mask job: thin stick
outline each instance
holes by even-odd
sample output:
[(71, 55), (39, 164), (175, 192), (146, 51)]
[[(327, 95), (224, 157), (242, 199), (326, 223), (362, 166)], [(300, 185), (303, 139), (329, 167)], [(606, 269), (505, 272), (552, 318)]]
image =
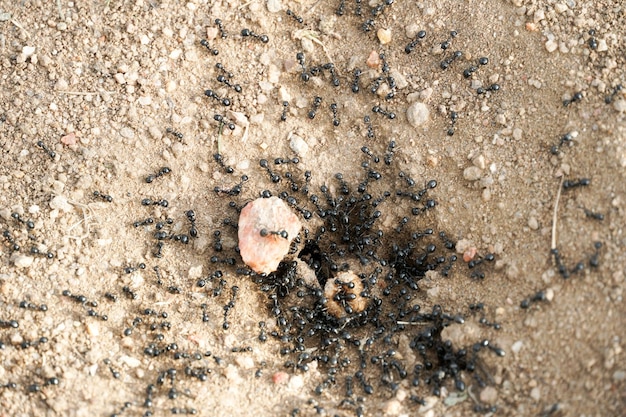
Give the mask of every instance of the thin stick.
[(557, 238), (556, 236), (558, 215), (557, 217), (559, 202), (560, 198), (564, 179), (564, 176), (562, 176), (559, 183), (559, 186), (556, 197), (554, 207), (552, 223), (552, 231), (551, 248), (552, 250), (556, 249), (557, 245)]

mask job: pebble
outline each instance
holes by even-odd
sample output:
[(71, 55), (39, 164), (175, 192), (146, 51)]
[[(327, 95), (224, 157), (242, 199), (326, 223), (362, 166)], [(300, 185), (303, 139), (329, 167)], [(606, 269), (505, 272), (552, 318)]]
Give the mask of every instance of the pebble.
[(551, 53), (557, 50), (558, 46), (558, 43), (553, 39), (549, 39), (551, 40), (546, 41), (545, 46), (546, 50), (550, 53)]
[(201, 265), (196, 265), (189, 268), (188, 275), (190, 279), (197, 279), (201, 277), (202, 275), (203, 266), (200, 264)]
[(282, 7), (281, 0), (267, 0), (267, 8), (270, 13), (276, 13), (281, 11)]
[(479, 397), (481, 402), (488, 404), (495, 404), (497, 400), (498, 396), (498, 393), (495, 387), (490, 386), (486, 386), (481, 392)]
[(304, 378), (300, 375), (293, 375), (289, 381), (288, 383), (288, 387), (290, 390), (297, 391), (301, 390), (304, 386)]
[(597, 50), (599, 52), (605, 52), (608, 50), (608, 46), (606, 40), (604, 39), (602, 39), (598, 41), (598, 45)]
[(134, 138), (135, 134), (133, 130), (132, 129), (127, 127), (123, 127), (119, 132), (121, 136), (127, 139), (130, 139)]
[(536, 401), (540, 401), (539, 400), (541, 396), (541, 391), (539, 387), (536, 387), (531, 390), (530, 395), (531, 398)]
[(621, 113), (624, 112), (626, 112), (626, 100), (624, 99), (619, 99), (614, 101), (613, 106), (615, 110)]
[(244, 356), (240, 356), (236, 357), (235, 361), (237, 365), (243, 369), (251, 369), (255, 367), (254, 361), (252, 357), (248, 355)]
[(61, 78), (56, 82), (55, 87), (55, 89), (59, 91), (64, 91), (68, 89), (69, 85), (67, 81), (63, 78)]
[(619, 382), (626, 380), (626, 371), (620, 370), (616, 371), (615, 371), (612, 376), (613, 380)]
[(418, 412), (419, 413), (424, 413), (432, 409), (438, 402), (439, 401), (438, 397), (434, 396), (428, 396), (423, 399), (424, 403), (419, 407)]
[(537, 230), (539, 228), (539, 224), (537, 219), (533, 216), (531, 216), (528, 221), (528, 227), (533, 230)]
[(411, 105), (407, 108), (406, 114), (408, 121), (413, 127), (418, 127), (422, 125), (428, 121), (430, 114), (430, 112), (426, 104), (420, 102), (416, 102)]
[(73, 206), (69, 203), (67, 197), (61, 195), (57, 195), (51, 200), (49, 204), (52, 209), (57, 209), (66, 212), (73, 210)]
[[(241, 211), (238, 226), (238, 237), (240, 252), (243, 262), (256, 272), (268, 274), (276, 270), (279, 264), (289, 252), (291, 242), (298, 234), (302, 226), (298, 217), (287, 204), (275, 196), (268, 198), (257, 198), (246, 205)], [(261, 236), (261, 229), (272, 231), (286, 231), (288, 238), (275, 235)]]
[(395, 399), (391, 400), (387, 401), (384, 407), (384, 414), (387, 416), (397, 416), (400, 414), (402, 407), (401, 402)]
[(391, 70), (390, 71), (389, 75), (395, 79), (397, 89), (401, 90), (407, 87), (408, 86), (408, 82), (405, 76), (396, 69), (395, 68)]
[(511, 347), (511, 351), (515, 354), (518, 354), (521, 350), (523, 346), (523, 341), (519, 340), (515, 342), (514, 342)]
[(301, 157), (305, 157), (309, 150), (309, 146), (305, 140), (301, 137), (297, 135), (292, 134), (290, 138), (290, 147), (297, 155)]
[(287, 383), (289, 379), (289, 374), (283, 371), (278, 371), (272, 375), (272, 379), (273, 383), (277, 385), (281, 385)]
[(36, 47), (32, 46), (24, 46), (21, 53), (24, 58), (28, 58), (32, 56), (35, 53)]
[(379, 41), (382, 45), (385, 45), (391, 42), (392, 36), (391, 30), (389, 29), (387, 29), (381, 28), (377, 30), (377, 37)]
[(464, 169), (463, 174), (464, 179), (470, 181), (475, 181), (480, 179), (482, 175), (482, 171), (479, 167), (475, 166), (471, 166)]
[(378, 68), (381, 64), (381, 62), (378, 51), (372, 50), (369, 55), (366, 61), (366, 65), (370, 68)]
[(34, 261), (34, 257), (32, 256), (22, 255), (18, 255), (13, 258), (13, 264), (18, 268), (28, 268), (32, 265)]

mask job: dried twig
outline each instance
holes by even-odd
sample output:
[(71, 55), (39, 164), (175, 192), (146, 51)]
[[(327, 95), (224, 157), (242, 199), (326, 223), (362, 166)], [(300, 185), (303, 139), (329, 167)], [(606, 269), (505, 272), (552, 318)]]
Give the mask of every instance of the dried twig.
[(552, 231), (551, 248), (552, 250), (556, 249), (557, 245), (557, 239), (556, 235), (557, 229), (558, 209), (564, 178), (564, 176), (562, 176), (559, 183), (559, 186), (556, 197), (554, 207), (552, 223)]

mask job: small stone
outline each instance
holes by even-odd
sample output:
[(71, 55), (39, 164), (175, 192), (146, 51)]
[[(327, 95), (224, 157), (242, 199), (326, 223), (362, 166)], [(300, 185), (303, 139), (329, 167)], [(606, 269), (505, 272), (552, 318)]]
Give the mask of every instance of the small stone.
[(281, 0), (267, 0), (267, 8), (270, 13), (276, 13), (281, 11), (282, 7)]
[(604, 52), (608, 50), (608, 46), (606, 40), (604, 39), (600, 39), (598, 42), (597, 52)]
[(407, 108), (406, 114), (408, 121), (413, 127), (418, 127), (422, 125), (428, 121), (430, 114), (430, 112), (426, 104), (419, 102), (415, 102)]
[(618, 370), (613, 373), (612, 377), (614, 381), (619, 382), (626, 380), (626, 371), (620, 370)]
[(32, 46), (24, 46), (21, 53), (24, 58), (28, 58), (32, 56), (35, 52), (36, 51), (36, 47)]
[(540, 401), (539, 400), (541, 396), (541, 391), (539, 387), (536, 387), (531, 390), (530, 395), (531, 398), (536, 401)]
[[(268, 274), (276, 270), (279, 264), (289, 252), (291, 241), (298, 235), (302, 225), (296, 214), (279, 197), (273, 196), (269, 198), (259, 198), (250, 202), (241, 210), (238, 228), (238, 235), (240, 254), (244, 262), (252, 269), (259, 274), (264, 273)], [(276, 233), (287, 232), (286, 238)], [(263, 236), (261, 231), (265, 231)]]
[(456, 349), (464, 348), (473, 344), (480, 336), (480, 330), (477, 323), (468, 321), (464, 324), (452, 323), (441, 331), (441, 339), (444, 341), (449, 340)]
[(377, 51), (373, 50), (372, 50), (369, 55), (366, 61), (366, 65), (370, 68), (378, 68), (381, 64), (381, 60)]
[(551, 302), (554, 298), (554, 289), (550, 288), (547, 288), (545, 292), (545, 295), (546, 301)]
[(472, 161), (473, 165), (481, 169), (481, 170), (486, 168), (486, 161), (484, 155), (481, 154), (472, 159)]
[(482, 171), (479, 167), (475, 166), (471, 166), (466, 168), (463, 172), (463, 176), (465, 180), (470, 181), (475, 181), (480, 179), (482, 175)]
[(34, 261), (34, 257), (33, 256), (21, 255), (16, 255), (12, 260), (13, 264), (18, 268), (28, 268), (32, 265)]
[(424, 400), (422, 406), (421, 404), (418, 410), (418, 413), (424, 413), (431, 410), (439, 401), (438, 397), (434, 396), (428, 396), (423, 399)]
[(377, 30), (377, 37), (379, 41), (382, 45), (385, 45), (391, 42), (392, 37), (392, 33), (390, 29), (387, 29), (381, 28)]
[(513, 131), (513, 138), (518, 141), (522, 139), (522, 135), (523, 133), (522, 129), (518, 128), (515, 128)]
[(151, 96), (142, 96), (138, 99), (138, 103), (143, 106), (147, 106), (151, 105), (152, 101), (152, 100)]
[(518, 354), (521, 350), (523, 346), (523, 341), (519, 340), (515, 342), (514, 342), (511, 347), (511, 351), (515, 354)]
[(88, 334), (93, 337), (95, 337), (99, 336), (100, 332), (100, 330), (99, 323), (94, 321), (88, 321), (85, 325), (87, 333)]
[(302, 389), (304, 385), (304, 378), (300, 375), (293, 375), (289, 381), (288, 383), (288, 387), (289, 389), (294, 391), (298, 391)]
[(538, 220), (533, 216), (531, 216), (528, 221), (528, 227), (533, 230), (537, 230), (539, 227)]
[(301, 157), (305, 157), (309, 150), (309, 147), (306, 141), (298, 135), (292, 134), (290, 140), (290, 147), (297, 155)]
[(67, 90), (69, 86), (68, 82), (64, 78), (60, 78), (56, 83), (55, 85), (55, 89), (59, 91), (63, 91)]
[(613, 106), (615, 110), (621, 113), (624, 112), (626, 112), (626, 100), (622, 99), (619, 99), (614, 101)]
[(551, 40), (546, 41), (545, 46), (546, 50), (550, 53), (551, 53), (557, 50), (558, 46), (558, 43), (553, 39), (549, 39)]
[(60, 138), (62, 144), (69, 146), (74, 145), (76, 145), (77, 141), (77, 138), (75, 132), (70, 132), (70, 133)]
[(134, 138), (135, 134), (133, 130), (132, 129), (127, 127), (123, 127), (119, 132), (121, 136), (127, 139), (130, 139)]
[(565, 4), (561, 3), (557, 3), (554, 7), (555, 11), (560, 14), (566, 11), (567, 10), (567, 6)]
[(119, 358), (119, 362), (125, 364), (129, 367), (131, 368), (135, 368), (140, 367), (141, 363), (140, 359), (126, 355), (124, 355)]
[(287, 383), (289, 379), (289, 374), (283, 371), (278, 371), (272, 375), (272, 379), (273, 383), (277, 385), (281, 385)]
[(53, 210), (55, 209), (60, 210), (64, 212), (68, 212), (73, 210), (73, 206), (69, 203), (67, 197), (61, 195), (57, 195), (51, 200), (49, 204), (50, 206)]
[(498, 396), (498, 393), (495, 387), (490, 386), (486, 386), (481, 392), (479, 398), (480, 396), (480, 400), (482, 403), (491, 404), (495, 404), (497, 400)]
[(386, 402), (383, 411), (384, 409), (384, 414), (387, 416), (398, 416), (400, 413), (402, 409), (402, 405), (399, 400), (393, 399)]
[(427, 101), (432, 95), (434, 91), (433, 88), (429, 87), (427, 87), (419, 93), (419, 98), (424, 101)]
[(252, 357), (248, 355), (244, 356), (238, 356), (235, 360), (235, 361), (240, 368), (244, 369), (250, 369), (254, 368), (254, 361)]
[(396, 69), (395, 68), (391, 70), (390, 71), (389, 75), (395, 79), (397, 89), (401, 90), (407, 87), (408, 86), (408, 82), (405, 76), (400, 72)]
[(117, 72), (114, 76), (114, 78), (117, 83), (122, 85), (126, 83), (125, 77), (124, 74)]
[(353, 271), (346, 271), (337, 275), (335, 279), (328, 279), (324, 288), (324, 294), (327, 300), (327, 309), (328, 313), (336, 317), (341, 318), (346, 317), (348, 314), (343, 306), (334, 298), (339, 294), (347, 295), (352, 293), (356, 298), (345, 302), (351, 308), (354, 313), (360, 313), (368, 306), (368, 299), (362, 296), (363, 286), (359, 277)]
[(188, 275), (190, 279), (197, 279), (201, 277), (202, 275), (203, 266), (200, 264), (201, 265), (196, 265), (189, 268)]

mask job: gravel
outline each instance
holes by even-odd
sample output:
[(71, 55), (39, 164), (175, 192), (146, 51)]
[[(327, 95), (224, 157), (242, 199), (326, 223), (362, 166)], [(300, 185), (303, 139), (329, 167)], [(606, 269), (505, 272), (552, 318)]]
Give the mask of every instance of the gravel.
[(427, 105), (421, 102), (415, 102), (408, 107), (406, 114), (408, 121), (411, 125), (416, 128), (421, 126), (428, 121), (430, 116), (430, 112)]

